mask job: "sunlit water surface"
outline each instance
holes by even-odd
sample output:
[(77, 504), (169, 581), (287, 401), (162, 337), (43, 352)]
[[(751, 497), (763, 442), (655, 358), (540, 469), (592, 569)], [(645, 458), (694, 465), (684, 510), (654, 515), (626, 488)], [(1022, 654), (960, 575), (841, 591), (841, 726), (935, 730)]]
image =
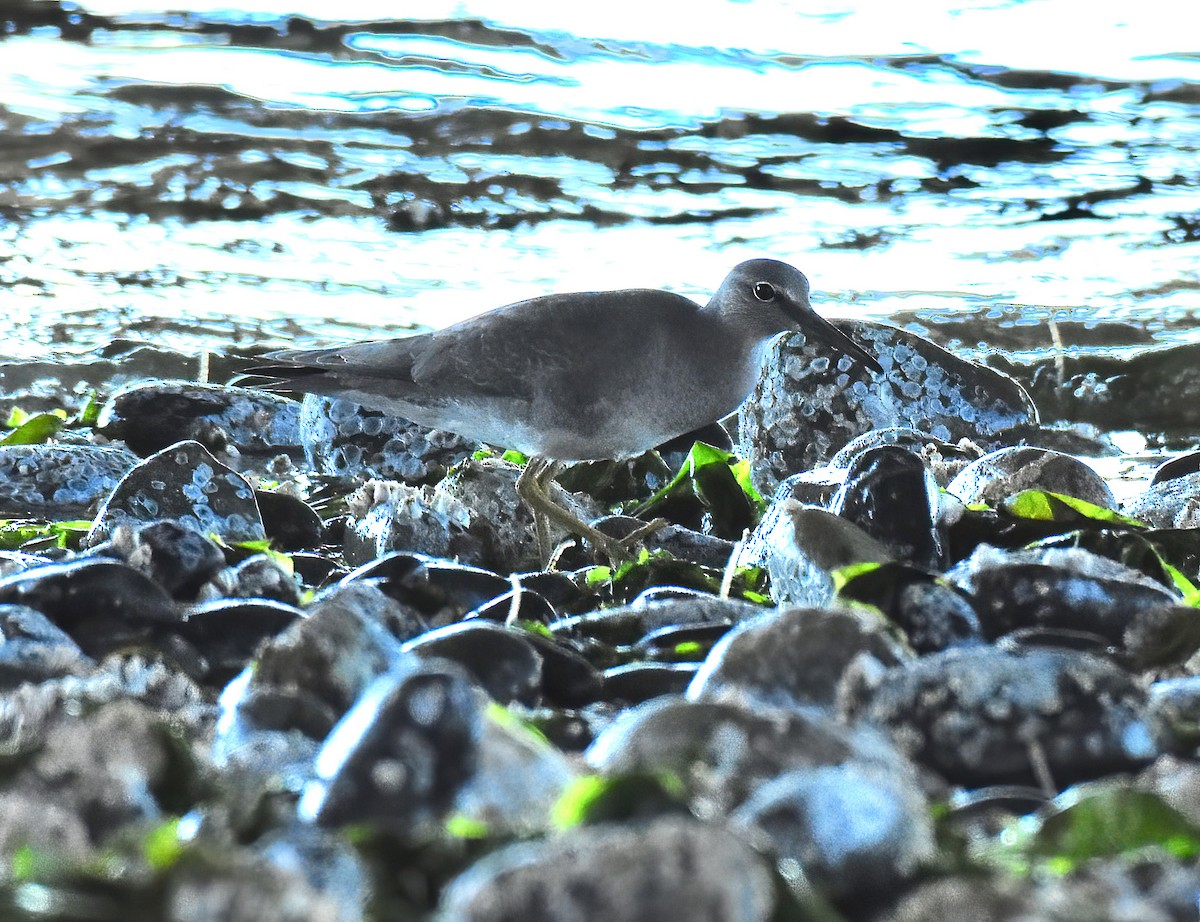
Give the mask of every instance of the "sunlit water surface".
[(394, 325), (440, 326), (498, 304), (553, 290), (659, 286), (704, 299), (734, 262), (763, 254), (794, 262), (808, 273), (823, 313), (909, 320), (962, 344), (1031, 352), (1053, 348), (1051, 322), (1115, 332), (1059, 339), (1066, 350), (1197, 339), (1200, 287), (1200, 5), (1161, 0), (1124, 5), (1064, 0), (889, 4), (706, 0), (688, 5), (426, 2), (419, 20), (396, 20), (397, 4), (347, 0), (330, 22), (328, 2), (253, 0), (238, 12), (195, 0), (181, 13), (115, 0), (34, 4), (0, 18), (0, 329), (9, 358), (88, 350), (121, 333), (207, 350), (252, 340), (318, 342)]

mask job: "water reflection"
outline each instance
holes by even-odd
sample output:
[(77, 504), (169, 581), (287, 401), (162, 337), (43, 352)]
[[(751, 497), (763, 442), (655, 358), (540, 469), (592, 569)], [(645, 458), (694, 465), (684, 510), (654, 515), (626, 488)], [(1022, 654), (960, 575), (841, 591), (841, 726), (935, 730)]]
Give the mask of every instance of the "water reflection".
[(392, 5), (350, 1), (331, 22), (324, 2), (256, 3), (238, 12), (195, 1), (183, 13), (147, 12), (139, 3), (42, 4), (9, 16), (0, 42), (1, 226), (0, 301), (20, 305), (24, 349), (51, 349), (50, 317), (100, 304), (118, 317), (231, 313), (253, 319), (302, 316), (313, 340), (331, 335), (322, 318), (442, 324), (498, 303), (554, 289), (652, 285), (704, 296), (733, 262), (763, 253), (796, 262), (812, 275), (828, 312), (960, 317), (999, 307), (1036, 334), (1046, 316), (1139, 323), (1167, 336), (1189, 336), (1195, 319), (1200, 229), (1200, 57), (1178, 44), (1192, 35), (1176, 2), (1112, 9), (1066, 0), (889, 6), (704, 0), (681, 17), (640, 4), (589, 6), (423, 4), (423, 21), (391, 19)]

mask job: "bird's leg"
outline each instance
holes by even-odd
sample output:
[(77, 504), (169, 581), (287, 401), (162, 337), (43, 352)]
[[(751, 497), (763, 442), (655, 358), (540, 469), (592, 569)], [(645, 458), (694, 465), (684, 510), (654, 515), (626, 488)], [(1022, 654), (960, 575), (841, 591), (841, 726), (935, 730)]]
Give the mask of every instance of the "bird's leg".
[(550, 485), (564, 465), (542, 457), (531, 457), (517, 481), (517, 493), (534, 515), (540, 553), (543, 559), (548, 559), (550, 546), (548, 522), (552, 522), (570, 533), (585, 538), (614, 564), (631, 558), (631, 545), (666, 522), (651, 523), (636, 530), (634, 541), (617, 539), (604, 534), (555, 501), (550, 494)]

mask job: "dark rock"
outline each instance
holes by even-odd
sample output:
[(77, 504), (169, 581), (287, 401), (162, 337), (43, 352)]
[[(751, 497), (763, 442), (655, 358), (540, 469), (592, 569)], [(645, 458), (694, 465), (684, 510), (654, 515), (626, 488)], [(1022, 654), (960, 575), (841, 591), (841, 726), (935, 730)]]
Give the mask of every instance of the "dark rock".
[(119, 526), (112, 532), (113, 547), (130, 566), (146, 574), (175, 598), (181, 600), (194, 599), (201, 586), (225, 566), (225, 556), (221, 548), (210, 539), (192, 528), (187, 528), (175, 521), (166, 519), (139, 526), (128, 524)]
[(772, 597), (781, 605), (826, 605), (832, 600), (835, 592), (833, 571), (857, 563), (889, 561), (893, 557), (887, 548), (850, 521), (826, 510), (786, 499), (771, 505), (743, 548), (737, 562), (742, 566), (764, 566), (768, 570)]
[(0, 551), (0, 577), (5, 577), (31, 569), (47, 565), (54, 562), (48, 557), (16, 551)]
[(368, 686), (343, 720), (331, 731), (315, 761), (316, 779), (307, 784), (298, 809), (302, 818), (326, 827), (371, 821), (405, 832), (435, 823), (447, 813), (460, 787), (476, 769), (483, 719), (479, 694), (458, 666), (406, 656)]
[(11, 688), (26, 682), (37, 683), (49, 678), (87, 672), (93, 663), (72, 639), (40, 612), (23, 605), (13, 604), (0, 604), (0, 688)]
[(421, 612), (433, 627), (460, 621), (465, 615), (508, 591), (512, 587), (508, 581), (494, 572), (416, 553), (394, 552), (357, 568), (343, 579), (343, 583), (366, 580), (375, 581), (391, 597)]
[(216, 534), (229, 543), (264, 539), (265, 534), (252, 487), (241, 475), (219, 462), (199, 442), (180, 442), (150, 456), (130, 470), (103, 503), (87, 539), (90, 546), (108, 539), (116, 527), (123, 524), (135, 525), (167, 518), (205, 535)]
[(542, 658), (526, 638), (524, 632), (481, 620), (475, 620), (445, 626), (425, 633), (407, 642), (402, 649), (423, 658), (439, 658), (459, 664), (495, 700), (503, 704), (518, 702), (534, 706), (539, 701), (542, 682)]
[(1103, 658), (1070, 651), (1039, 649), (1010, 653), (979, 647), (948, 650), (884, 671), (863, 685), (848, 684), (843, 693), (846, 714), (885, 728), (903, 752), (957, 784), (976, 785), (1011, 783), (1053, 783), (1059, 790), (1072, 783), (1138, 767), (1157, 754), (1144, 720), (1145, 694), (1131, 677)]
[(525, 638), (542, 658), (542, 689), (544, 697), (548, 703), (565, 708), (577, 708), (595, 701), (600, 698), (602, 691), (602, 678), (589, 661), (573, 649), (567, 647), (565, 642), (530, 630)]
[(966, 593), (921, 569), (899, 564), (886, 564), (871, 570), (865, 570), (847, 581), (842, 587), (840, 597), (847, 601), (860, 602), (875, 606), (894, 624), (903, 629), (910, 645), (916, 652), (923, 654), (955, 646), (983, 642), (978, 618)]
[(1036, 421), (1036, 409), (1023, 389), (1008, 376), (962, 359), (908, 331), (864, 321), (845, 321), (835, 324), (877, 357), (885, 372), (878, 377), (846, 356), (833, 357), (827, 345), (807, 341), (801, 332), (776, 338), (758, 384), (739, 412), (741, 453), (750, 459), (754, 479), (761, 492), (769, 495), (780, 480), (795, 472), (809, 470), (827, 461), (852, 439), (873, 429), (898, 426), (915, 429), (951, 443), (966, 438), (982, 446), (997, 447), (997, 438), (1015, 425)]
[(19, 604), (35, 609), (68, 634), (88, 655), (99, 656), (121, 647), (149, 639), (155, 631), (179, 622), (181, 614), (174, 600), (153, 580), (124, 563), (98, 558), (82, 558), (32, 569), (0, 579), (0, 604)]
[(828, 468), (845, 470), (849, 468), (857, 456), (871, 449), (889, 445), (903, 448), (917, 455), (933, 474), (939, 486), (944, 487), (962, 467), (980, 456), (980, 449), (969, 442), (955, 444), (909, 427), (892, 426), (871, 430), (857, 436), (836, 452), (828, 463)]
[(938, 487), (919, 455), (897, 445), (886, 445), (860, 452), (850, 463), (846, 477), (831, 504), (831, 511), (856, 525), (887, 549), (889, 558), (901, 560), (918, 566), (935, 567), (942, 555), (941, 540), (937, 529), (938, 507)]
[(1150, 688), (1147, 710), (1147, 718), (1164, 750), (1187, 755), (1195, 753), (1200, 746), (1200, 677), (1189, 676), (1155, 682)]
[(929, 806), (913, 775), (850, 762), (842, 764), (797, 770), (778, 776), (759, 787), (731, 818), (732, 825), (760, 834), (784, 870), (789, 863), (802, 867), (806, 880), (840, 905), (884, 903), (900, 882), (909, 878), (937, 853)]
[(1169, 459), (1160, 464), (1154, 471), (1149, 485), (1154, 486), (1179, 477), (1200, 472), (1200, 451), (1193, 451)]
[(296, 401), (255, 389), (184, 381), (151, 381), (130, 385), (114, 393), (101, 409), (97, 427), (106, 437), (124, 440), (138, 455), (146, 456), (183, 441), (196, 441), (227, 465), (239, 470), (262, 465), (263, 461), (283, 453), (297, 460), (302, 456), (299, 422), (299, 405)]
[(710, 625), (717, 623), (731, 625), (757, 617), (763, 613), (762, 607), (741, 600), (699, 595), (689, 593), (683, 596), (613, 607), (563, 619), (549, 626), (552, 634), (574, 638), (592, 638), (614, 645), (635, 644), (649, 633), (665, 628), (699, 624)]
[(225, 569), (216, 574), (199, 592), (198, 597), (201, 601), (210, 601), (223, 598), (245, 598), (274, 600), (290, 605), (298, 605), (300, 601), (300, 591), (295, 577), (284, 569), (276, 559), (264, 554), (255, 554), (234, 567)]
[(301, 405), (299, 421), (301, 438), (309, 464), (317, 472), (353, 481), (368, 478), (403, 481), (412, 485), (439, 481), (453, 465), (471, 456), (480, 445), (451, 432), (429, 429), (409, 421), (366, 408), (347, 400), (305, 395)]
[(27, 795), (72, 805), (74, 812), (85, 821), (91, 840), (99, 843), (128, 822), (159, 819), (164, 812), (184, 812), (197, 795), (194, 771), (183, 746), (174, 738), (161, 716), (137, 701), (116, 701), (82, 717), (64, 720), (49, 731), (41, 751), (34, 757), (25, 778)]
[(1142, 574), (1113, 561), (1081, 549), (1039, 549), (1020, 551), (1001, 551), (985, 545), (946, 573), (946, 579), (970, 593), (985, 637), (992, 639), (1021, 628), (1059, 628), (1095, 632), (1116, 645), (1141, 612), (1180, 601), (1169, 590)]
[(678, 695), (683, 693), (695, 677), (698, 667), (696, 663), (631, 663), (606, 669), (603, 675), (603, 693), (605, 700), (636, 704), (664, 695)]
[(485, 603), (464, 616), (463, 620), (480, 619), (503, 623), (516, 620), (544, 624), (550, 624), (558, 619), (557, 613), (547, 600), (540, 594), (532, 590), (521, 587), (516, 590), (510, 590)]
[(690, 699), (700, 701), (729, 701), (751, 708), (764, 705), (787, 708), (832, 707), (843, 673), (854, 659), (865, 655), (887, 667), (901, 662), (912, 655), (890, 635), (881, 617), (852, 609), (790, 608), (770, 612), (736, 627), (715, 646), (687, 691)]
[(0, 446), (0, 515), (43, 518), (52, 521), (90, 516), (103, 500), (138, 461), (136, 455), (121, 446), (35, 444), (27, 445)]
[(1116, 507), (1116, 500), (1106, 482), (1090, 467), (1076, 458), (1060, 452), (1025, 446), (998, 449), (971, 463), (960, 472), (946, 489), (967, 504), (983, 503), (996, 508), (1006, 499), (1025, 490), (1033, 489), (1065, 494), (1111, 510)]
[(578, 828), (549, 840), (509, 845), (478, 862), (450, 884), (443, 896), (439, 918), (446, 922), (522, 922), (535, 918), (544, 922), (643, 922), (647, 919), (711, 919), (726, 922), (765, 922), (772, 917), (776, 901), (771, 874), (755, 851), (723, 827), (681, 818), (662, 818), (641, 826), (595, 826)]
[(255, 490), (255, 496), (262, 518), (264, 529), (274, 548), (284, 551), (318, 548), (326, 541), (325, 526), (320, 515), (310, 506), (298, 498), (279, 491)]
[(221, 599), (189, 608), (182, 623), (175, 632), (190, 644), (203, 659), (203, 671), (206, 679), (215, 684), (224, 684), (245, 666), (262, 642), (279, 634), (304, 615), (298, 608), (280, 602), (264, 599), (241, 600), (235, 599)]

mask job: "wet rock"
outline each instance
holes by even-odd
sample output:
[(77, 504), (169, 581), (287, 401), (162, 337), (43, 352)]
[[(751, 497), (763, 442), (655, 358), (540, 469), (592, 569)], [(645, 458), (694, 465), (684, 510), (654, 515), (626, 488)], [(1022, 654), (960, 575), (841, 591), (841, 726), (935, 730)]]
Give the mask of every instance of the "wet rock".
[(1156, 736), (1165, 750), (1186, 754), (1194, 753), (1200, 746), (1200, 677), (1189, 676), (1158, 681), (1150, 687), (1147, 709), (1147, 717), (1156, 732)]
[(1200, 472), (1200, 451), (1192, 451), (1169, 459), (1160, 464), (1154, 471), (1151, 477), (1150, 485), (1155, 486), (1179, 477)]
[(831, 601), (835, 592), (832, 571), (857, 563), (889, 561), (893, 557), (887, 548), (850, 521), (826, 510), (787, 499), (772, 504), (746, 543), (738, 559), (739, 566), (765, 566), (770, 576), (772, 597), (780, 605), (824, 605)]
[(202, 660), (197, 669), (210, 682), (223, 685), (245, 666), (262, 642), (279, 634), (304, 615), (294, 606), (267, 599), (238, 600), (234, 599), (219, 599), (214, 601), (190, 607), (183, 622), (176, 630), (176, 634), (187, 642)]
[(553, 809), (579, 773), (575, 763), (539, 735), (519, 722), (512, 713), (498, 708), (485, 708), (473, 771), (456, 792), (452, 806), (453, 815), (479, 823), (496, 835), (528, 835), (548, 830)]
[(325, 526), (320, 515), (304, 501), (281, 491), (255, 490), (255, 496), (263, 521), (264, 529), (274, 548), (284, 551), (318, 548), (326, 541)]
[(732, 824), (758, 834), (783, 868), (797, 863), (810, 883), (839, 904), (883, 903), (899, 882), (912, 877), (921, 865), (934, 857), (936, 850), (929, 805), (913, 777), (852, 763), (792, 771), (762, 784), (731, 818)]
[(938, 487), (921, 458), (907, 449), (894, 445), (886, 445), (864, 451), (855, 456), (848, 468), (846, 477), (831, 504), (830, 511), (856, 525), (887, 549), (889, 559), (898, 559), (918, 566), (935, 567), (942, 555), (941, 539), (937, 529), (938, 507)]
[(1132, 619), (1122, 638), (1123, 650), (1134, 669), (1143, 670), (1184, 663), (1200, 649), (1200, 621), (1195, 607), (1188, 605), (1165, 605), (1138, 610), (1136, 618)]
[(205, 535), (216, 534), (229, 543), (262, 540), (265, 534), (252, 487), (242, 476), (218, 461), (199, 443), (192, 441), (176, 444), (151, 455), (128, 472), (103, 503), (87, 539), (90, 547), (110, 538), (114, 529), (121, 524), (135, 525), (167, 518)]
[(576, 708), (595, 702), (602, 694), (602, 678), (590, 662), (564, 642), (530, 631), (525, 637), (542, 659), (542, 692), (547, 703), (562, 708)]
[(563, 619), (549, 626), (551, 633), (571, 638), (592, 638), (614, 645), (635, 644), (648, 634), (666, 628), (701, 624), (705, 625), (722, 624), (729, 626), (760, 616), (763, 612), (762, 607), (741, 600), (688, 594), (678, 597), (643, 601), (637, 600), (628, 606), (617, 606)]
[(1169, 590), (1139, 572), (1082, 549), (1038, 549), (1019, 551), (1002, 551), (982, 544), (969, 558), (946, 572), (946, 579), (970, 593), (984, 634), (989, 640), (1021, 628), (1060, 628), (1089, 631), (1118, 644), (1142, 611), (1171, 605), (1179, 601)]
[(101, 409), (96, 428), (108, 438), (122, 439), (137, 454), (147, 456), (182, 441), (194, 441), (235, 469), (259, 468), (278, 454), (286, 454), (297, 460), (303, 455), (299, 424), (299, 404), (293, 400), (252, 388), (181, 381), (150, 381), (129, 385), (112, 394)]
[(963, 595), (941, 581), (924, 579), (907, 583), (900, 588), (894, 605), (888, 613), (891, 620), (903, 629), (910, 645), (916, 652), (923, 654), (956, 646), (981, 642), (982, 638), (979, 620), (971, 603)]
[(344, 552), (347, 563), (357, 566), (396, 551), (413, 552), (435, 557), (466, 559), (475, 562), (483, 558), (483, 549), (478, 539), (468, 531), (472, 516), (471, 510), (456, 499), (431, 487), (413, 487), (397, 482), (370, 481), (348, 498), (350, 513), (344, 537)]
[(38, 683), (46, 679), (89, 671), (92, 662), (72, 639), (40, 612), (26, 606), (17, 604), (0, 604), (0, 688), (11, 688), (26, 682)]
[(407, 642), (402, 649), (423, 658), (439, 658), (459, 664), (495, 700), (503, 704), (518, 702), (532, 705), (539, 701), (542, 682), (542, 658), (520, 630), (508, 629), (486, 621), (476, 620), (446, 626), (425, 633)]
[(885, 671), (861, 683), (849, 682), (844, 690), (844, 713), (884, 728), (903, 751), (953, 782), (972, 786), (1006, 783), (1051, 783), (1060, 789), (1071, 783), (1138, 767), (1156, 754), (1143, 714), (1146, 696), (1132, 677), (1101, 657), (1049, 648), (1008, 653), (982, 646), (943, 651)]
[[(6, 790), (0, 791), (0, 860), (11, 866), (21, 852), (32, 849), (44, 854), (53, 854), (57, 860), (68, 862), (82, 862), (92, 855), (92, 847), (87, 827), (72, 802), (58, 803), (49, 797), (31, 796), (29, 791), (7, 785)], [(11, 886), (12, 872), (6, 869), (0, 877), (6, 887)]]
[[(320, 899), (300, 906), (307, 914), (298, 917), (305, 922), (312, 922), (319, 910), (327, 908), (330, 922), (361, 922), (367, 918), (367, 910), (374, 893), (370, 872), (363, 857), (341, 836), (308, 824), (293, 822), (255, 843), (255, 850), (271, 867), (303, 882)], [(222, 914), (213, 916), (213, 922), (224, 922), (230, 917)], [(245, 922), (259, 922), (253, 915)]]
[(694, 663), (631, 663), (606, 669), (603, 675), (603, 693), (606, 700), (622, 702), (628, 704), (638, 704), (659, 696), (682, 694), (693, 680), (699, 667)]
[(392, 669), (375, 679), (326, 739), (315, 762), (316, 779), (306, 786), (298, 809), (303, 819), (328, 827), (361, 822), (377, 822), (404, 832), (428, 826), (445, 817), (460, 787), (476, 769), (483, 718), (480, 699), (474, 686), (458, 667), (442, 662), (406, 657), (396, 661)]
[(718, 919), (724, 922), (764, 922), (772, 917), (776, 901), (771, 877), (761, 858), (747, 845), (723, 827), (680, 818), (662, 818), (641, 826), (586, 826), (544, 841), (510, 845), (484, 858), (451, 883), (444, 895), (438, 918), (443, 922), (521, 922), (533, 918), (549, 922), (641, 922), (646, 919)]
[(690, 808), (696, 815), (706, 819), (731, 813), (762, 785), (790, 771), (853, 762), (901, 775), (912, 769), (883, 735), (871, 727), (846, 725), (830, 714), (761, 708), (750, 710), (724, 702), (700, 702), (674, 698), (659, 698), (627, 710), (600, 733), (584, 755), (591, 766), (606, 775), (667, 773), (682, 780)]
[(89, 516), (138, 461), (137, 456), (121, 446), (35, 444), (0, 446), (0, 515), (43, 518), (50, 521), (73, 519)]
[(371, 580), (395, 600), (418, 611), (434, 627), (459, 621), (468, 613), (489, 602), (511, 589), (510, 582), (492, 571), (416, 553), (394, 552), (359, 567), (343, 578), (342, 584)]
[(371, 682), (402, 658), (399, 636), (419, 634), (426, 627), (419, 617), (370, 583), (342, 584), (312, 603), (305, 618), (298, 620), (263, 645), (254, 663), (231, 682), (220, 697), (221, 717), (214, 740), (214, 754), (219, 764), (244, 766), (257, 771), (305, 772), (319, 743)]
[(802, 333), (793, 333), (776, 339), (757, 386), (739, 412), (741, 454), (751, 460), (753, 478), (760, 491), (769, 495), (780, 480), (795, 472), (809, 470), (824, 463), (852, 439), (872, 429), (898, 426), (915, 429), (951, 443), (966, 438), (979, 445), (997, 447), (998, 437), (1015, 425), (1036, 421), (1037, 413), (1027, 394), (1011, 377), (962, 359), (908, 331), (863, 321), (849, 321), (836, 324), (878, 359), (885, 372), (878, 376), (844, 356), (832, 356), (828, 346), (806, 341)]
[(173, 597), (179, 600), (194, 599), (201, 586), (225, 566), (225, 555), (219, 546), (208, 537), (173, 520), (166, 519), (139, 526), (128, 524), (119, 525), (112, 532), (113, 549), (132, 567), (144, 573), (160, 585)]
[(30, 569), (47, 565), (54, 562), (48, 557), (16, 551), (0, 551), (0, 578), (5, 577)]
[(159, 662), (148, 661), (136, 654), (126, 656), (110, 655), (84, 674), (47, 679), (37, 684), (26, 683), (0, 694), (0, 737), (10, 752), (26, 752), (38, 748), (62, 714), (87, 714), (113, 701), (131, 700), (168, 715), (177, 726), (196, 739), (208, 733), (214, 711), (196, 684), (185, 676)]
[(118, 827), (131, 821), (157, 819), (164, 810), (183, 812), (197, 794), (194, 772), (181, 742), (173, 737), (161, 717), (140, 703), (119, 700), (81, 718), (66, 719), (49, 731), (41, 751), (34, 757), (25, 778), (27, 796), (72, 804), (76, 813), (85, 820), (92, 841), (99, 842)]
[(480, 445), (448, 431), (432, 430), (409, 421), (366, 408), (347, 400), (305, 395), (301, 405), (299, 421), (302, 442), (309, 465), (318, 472), (348, 480), (372, 478), (418, 484), (439, 481), (453, 465), (471, 456)]
[(1200, 528), (1200, 473), (1187, 473), (1158, 482), (1125, 502), (1122, 508), (1124, 513), (1157, 528)]
[(199, 601), (209, 601), (224, 598), (246, 598), (275, 600), (290, 605), (298, 605), (300, 601), (300, 588), (293, 574), (287, 571), (276, 558), (262, 554), (255, 554), (234, 567), (223, 569), (201, 588), (198, 594)]
[(960, 472), (946, 489), (967, 504), (983, 503), (996, 508), (1006, 499), (1028, 489), (1034, 489), (1064, 494), (1110, 509), (1116, 508), (1116, 500), (1106, 482), (1090, 467), (1076, 458), (1060, 452), (1026, 446), (1001, 448), (971, 463)]
[(515, 621), (535, 622), (542, 624), (549, 624), (559, 619), (557, 613), (547, 600), (536, 591), (521, 587), (515, 590), (509, 590), (469, 612), (464, 616), (463, 620), (480, 619), (503, 623)]
[(851, 662), (864, 655), (885, 666), (894, 666), (912, 655), (890, 635), (882, 618), (855, 609), (787, 608), (762, 615), (735, 628), (714, 647), (687, 691), (689, 699), (700, 701), (729, 701), (751, 707), (766, 705), (785, 708), (832, 707), (842, 675)]
[(680, 559), (691, 561), (707, 567), (720, 570), (727, 565), (734, 548), (734, 542), (712, 535), (706, 534), (681, 526), (670, 524), (665, 526), (646, 539), (646, 546), (652, 550), (663, 550)]
[(955, 444), (909, 427), (901, 426), (892, 426), (868, 431), (854, 438), (835, 453), (828, 463), (828, 468), (847, 470), (856, 458), (864, 452), (878, 447), (893, 446), (905, 449), (921, 458), (928, 470), (933, 474), (938, 486), (943, 487), (967, 464), (979, 457), (983, 451), (967, 440)]
[(19, 604), (37, 610), (70, 636), (88, 655), (101, 656), (120, 647), (149, 639), (154, 632), (179, 622), (181, 614), (174, 600), (153, 580), (124, 563), (100, 558), (81, 558), (24, 571), (0, 580), (0, 604)]

